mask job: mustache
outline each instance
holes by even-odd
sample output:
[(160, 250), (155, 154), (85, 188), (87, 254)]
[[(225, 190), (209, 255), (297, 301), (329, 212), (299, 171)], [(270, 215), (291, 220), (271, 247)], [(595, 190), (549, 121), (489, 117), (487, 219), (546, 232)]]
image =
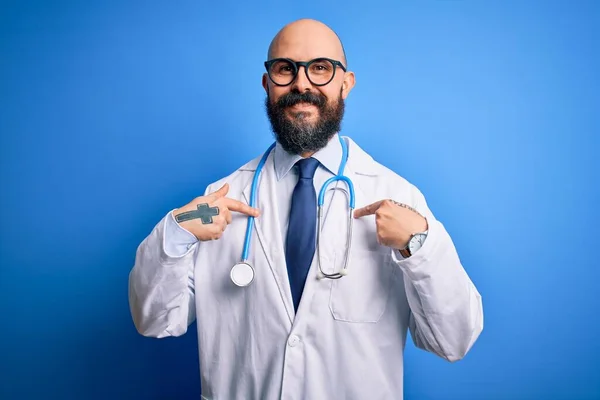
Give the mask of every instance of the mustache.
[(327, 101), (325, 97), (309, 92), (300, 93), (296, 92), (289, 92), (279, 98), (277, 102), (277, 106), (284, 108), (289, 107), (295, 105), (299, 103), (307, 103), (312, 104), (320, 108), (324, 107)]

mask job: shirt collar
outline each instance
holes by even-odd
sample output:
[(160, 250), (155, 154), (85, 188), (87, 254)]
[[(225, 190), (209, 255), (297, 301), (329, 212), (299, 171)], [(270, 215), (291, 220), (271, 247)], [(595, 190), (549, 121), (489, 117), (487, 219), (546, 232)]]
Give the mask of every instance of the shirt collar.
[[(326, 168), (331, 174), (336, 175), (338, 171), (342, 155), (342, 148), (340, 143), (338, 133), (331, 138), (326, 146), (311, 156), (318, 160), (322, 166)], [(299, 155), (291, 154), (285, 151), (277, 141), (274, 153), (274, 164), (277, 180), (282, 180), (293, 167), (302, 157)]]

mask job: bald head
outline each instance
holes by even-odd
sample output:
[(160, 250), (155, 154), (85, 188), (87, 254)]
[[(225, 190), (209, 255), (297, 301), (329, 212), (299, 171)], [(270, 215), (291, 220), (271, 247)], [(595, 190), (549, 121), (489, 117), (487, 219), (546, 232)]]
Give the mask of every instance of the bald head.
[(318, 21), (310, 19), (303, 19), (290, 23), (280, 30), (270, 44), (267, 56), (269, 60), (275, 58), (289, 58), (296, 61), (307, 61), (314, 58), (325, 57), (341, 61), (347, 68), (347, 62), (344, 48), (337, 34), (326, 25)]

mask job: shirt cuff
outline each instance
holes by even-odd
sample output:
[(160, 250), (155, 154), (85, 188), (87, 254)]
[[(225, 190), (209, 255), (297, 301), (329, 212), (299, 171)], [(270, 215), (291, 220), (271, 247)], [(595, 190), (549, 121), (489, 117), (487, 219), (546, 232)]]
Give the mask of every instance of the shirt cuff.
[(186, 254), (193, 245), (198, 242), (198, 239), (190, 232), (177, 223), (173, 214), (173, 209), (169, 214), (166, 219), (164, 243), (165, 252), (168, 256), (175, 257), (180, 257)]

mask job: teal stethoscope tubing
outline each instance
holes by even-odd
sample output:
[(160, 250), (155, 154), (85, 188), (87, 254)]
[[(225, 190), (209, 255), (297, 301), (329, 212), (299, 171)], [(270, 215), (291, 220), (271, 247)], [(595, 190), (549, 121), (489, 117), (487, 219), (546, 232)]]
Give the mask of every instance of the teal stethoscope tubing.
[[(355, 207), (355, 195), (352, 181), (344, 175), (344, 172), (348, 157), (348, 152), (347, 145), (344, 139), (338, 135), (340, 143), (342, 147), (342, 157), (337, 175), (328, 179), (321, 188), (318, 198), (318, 214), (319, 222), (317, 232), (317, 250), (319, 261), (320, 278), (325, 277), (337, 279), (346, 274), (348, 259), (348, 252), (346, 252), (345, 262), (343, 270), (337, 273), (329, 274), (323, 273), (320, 263), (319, 240), (319, 234), (322, 224), (322, 208), (324, 204), (324, 199), (328, 186), (337, 181), (344, 181), (347, 185), (349, 192), (349, 211), (348, 244), (348, 248), (350, 247), (352, 232), (352, 212)], [(251, 188), (250, 203), (250, 207), (256, 207), (256, 199), (259, 177), (269, 155), (277, 143), (273, 143), (263, 155), (255, 171)], [(254, 217), (249, 215), (242, 255), (242, 262), (246, 263), (248, 258), (252, 232), (254, 225)]]

